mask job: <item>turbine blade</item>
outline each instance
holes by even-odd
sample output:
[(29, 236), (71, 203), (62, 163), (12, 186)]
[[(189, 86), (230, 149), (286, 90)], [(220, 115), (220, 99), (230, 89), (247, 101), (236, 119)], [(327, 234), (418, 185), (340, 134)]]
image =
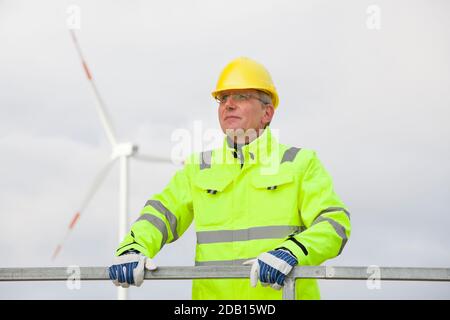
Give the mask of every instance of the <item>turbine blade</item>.
[(73, 29), (70, 29), (71, 37), (78, 53), (80, 59), (87, 78), (89, 82), (95, 98), (97, 111), (106, 134), (109, 141), (113, 147), (117, 144), (117, 141), (115, 133), (103, 100), (98, 90), (92, 75), (84, 57), (80, 46), (75, 33)]
[(150, 155), (138, 153), (137, 153), (132, 156), (132, 157), (138, 160), (150, 162), (169, 163), (174, 164), (176, 163), (169, 158), (170, 157), (158, 156)]
[(91, 186), (85, 196), (81, 204), (79, 210), (75, 214), (71, 220), (67, 229), (64, 237), (60, 243), (57, 246), (52, 256), (52, 261), (56, 258), (61, 251), (69, 235), (74, 228), (88, 204), (92, 198), (98, 190), (110, 170), (116, 159), (113, 159), (106, 164), (100, 171), (95, 178)]
[(110, 160), (99, 172), (95, 178), (89, 190), (86, 194), (82, 203), (81, 204), (79, 211), (83, 212), (94, 195), (106, 177), (108, 173), (117, 159), (118, 158), (113, 158), (115, 159)]

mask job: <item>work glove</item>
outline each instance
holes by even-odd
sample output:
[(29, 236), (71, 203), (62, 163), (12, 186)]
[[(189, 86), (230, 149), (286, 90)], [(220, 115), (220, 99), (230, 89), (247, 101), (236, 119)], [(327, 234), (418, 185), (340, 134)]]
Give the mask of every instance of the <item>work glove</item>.
[(145, 269), (151, 270), (155, 270), (157, 267), (155, 263), (149, 258), (145, 256), (141, 253), (135, 250), (125, 251), (121, 256), (115, 257), (113, 265), (109, 267), (109, 277), (113, 282), (116, 286), (120, 286), (127, 289), (130, 285), (134, 285), (138, 287), (143, 283), (144, 277)]
[(250, 276), (251, 287), (256, 287), (258, 280), (260, 281), (262, 286), (266, 286), (270, 285), (271, 288), (278, 290), (284, 285), (285, 278), (298, 262), (295, 256), (288, 250), (284, 248), (279, 248), (274, 250), (260, 254), (256, 259), (252, 259), (244, 262), (243, 265), (252, 265)]

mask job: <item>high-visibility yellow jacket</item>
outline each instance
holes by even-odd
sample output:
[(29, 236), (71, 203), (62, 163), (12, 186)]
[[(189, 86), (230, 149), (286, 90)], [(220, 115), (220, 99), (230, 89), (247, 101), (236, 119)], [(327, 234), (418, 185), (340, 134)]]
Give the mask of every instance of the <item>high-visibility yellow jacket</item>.
[[(200, 266), (242, 265), (242, 262), (279, 247), (285, 247), (295, 254), (300, 266), (317, 265), (340, 254), (350, 235), (350, 217), (346, 207), (333, 190), (332, 179), (320, 162), (314, 151), (279, 144), (268, 128), (258, 138), (246, 145), (236, 148), (225, 138), (223, 147), (190, 156), (183, 168), (176, 173), (165, 189), (148, 200), (139, 217), (117, 250), (117, 255), (131, 248), (138, 250), (152, 259), (165, 244), (175, 241), (183, 234), (194, 220), (197, 239), (195, 265)], [(256, 288), (251, 287), (249, 279), (202, 279), (193, 281), (192, 294), (193, 299), (282, 299), (282, 292), (258, 284)], [(321, 295), (315, 279), (296, 279), (296, 299), (319, 299)]]

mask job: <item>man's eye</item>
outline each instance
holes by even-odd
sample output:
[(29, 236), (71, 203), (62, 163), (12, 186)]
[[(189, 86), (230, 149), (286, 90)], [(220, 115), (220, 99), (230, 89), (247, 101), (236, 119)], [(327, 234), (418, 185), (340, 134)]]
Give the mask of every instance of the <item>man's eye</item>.
[(224, 95), (220, 97), (219, 96), (219, 100), (223, 102), (226, 102), (229, 96), (230, 95)]
[(236, 100), (241, 101), (247, 100), (247, 96), (243, 94), (236, 94), (235, 97)]

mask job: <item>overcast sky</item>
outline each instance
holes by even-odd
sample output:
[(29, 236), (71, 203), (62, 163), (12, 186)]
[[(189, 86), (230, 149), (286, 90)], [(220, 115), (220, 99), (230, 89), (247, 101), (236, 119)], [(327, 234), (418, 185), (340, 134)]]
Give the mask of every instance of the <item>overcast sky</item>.
[[(118, 241), (118, 165), (114, 168), (86, 210), (57, 260), (52, 262), (50, 257), (98, 171), (108, 162), (111, 150), (95, 109), (95, 102), (67, 29), (74, 5), (80, 9), (80, 28), (77, 35), (120, 140), (136, 143), (144, 153), (170, 156), (176, 144), (170, 137), (177, 130), (188, 130), (194, 136), (194, 128), (219, 129), (216, 104), (210, 95), (222, 68), (235, 57), (247, 56), (264, 64), (270, 72), (279, 92), (280, 103), (271, 126), (278, 131), (280, 142), (294, 146), (314, 149), (334, 179), (336, 191), (348, 206), (352, 216), (352, 235), (342, 255), (325, 263), (330, 266), (450, 267), (450, 216), (449, 212), (450, 184), (450, 2), (445, 0), (321, 1), (266, 0), (126, 1), (0, 0), (0, 267), (78, 266), (106, 266), (111, 264)], [(450, 299), (449, 283), (383, 282), (379, 290), (370, 290), (364, 281), (324, 281), (320, 282), (323, 299)], [(69, 290), (64, 282), (0, 283), (0, 298), (81, 299), (116, 299), (116, 290), (111, 282), (83, 282), (80, 290)], [(180, 166), (173, 164), (152, 164), (132, 161), (131, 165), (130, 220), (134, 222), (148, 197), (161, 190)], [(132, 288), (131, 299), (191, 299), (191, 281), (146, 281), (142, 288)], [(194, 265), (195, 232), (191, 227), (177, 242), (167, 245), (154, 260), (160, 266)], [(201, 135), (196, 137), (196, 150), (205, 147)]]

